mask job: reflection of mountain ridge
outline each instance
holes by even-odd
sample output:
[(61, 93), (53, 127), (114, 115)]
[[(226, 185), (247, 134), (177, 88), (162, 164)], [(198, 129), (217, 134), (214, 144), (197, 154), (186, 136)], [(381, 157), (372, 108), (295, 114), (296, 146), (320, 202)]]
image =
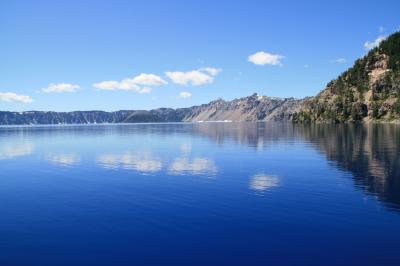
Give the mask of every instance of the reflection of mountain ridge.
[(356, 186), (364, 189), (368, 192), (376, 195), (382, 200), (390, 205), (400, 206), (400, 127), (395, 125), (385, 124), (357, 125), (353, 124), (346, 125), (318, 125), (301, 128), (302, 133), (305, 139), (310, 141), (316, 144), (320, 150), (324, 152), (328, 160), (334, 162), (336, 167), (343, 170), (350, 171), (353, 175)]
[(266, 148), (269, 144), (283, 139), (287, 142), (306, 141), (319, 150), (339, 169), (351, 172), (354, 178), (355, 185), (369, 193), (377, 195), (379, 199), (392, 207), (400, 208), (400, 126), (392, 124), (345, 124), (337, 125), (331, 124), (297, 125), (273, 123), (252, 123), (244, 126), (224, 124), (201, 126), (197, 128), (198, 133), (208, 137), (219, 143), (229, 140), (256, 148)]

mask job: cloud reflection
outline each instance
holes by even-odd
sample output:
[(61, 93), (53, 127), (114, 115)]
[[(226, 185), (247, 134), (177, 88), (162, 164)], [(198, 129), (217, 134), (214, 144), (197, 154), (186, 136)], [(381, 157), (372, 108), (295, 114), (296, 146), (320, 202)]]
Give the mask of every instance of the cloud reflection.
[(46, 157), (47, 160), (52, 163), (61, 166), (71, 166), (79, 163), (80, 162), (80, 158), (77, 155), (73, 154), (58, 154), (54, 155), (50, 155)]
[(17, 157), (29, 155), (33, 152), (34, 148), (34, 147), (32, 143), (22, 143), (20, 144), (6, 145), (2, 147), (0, 147), (0, 160), (11, 159), (15, 157)]
[(152, 156), (151, 154), (138, 154), (127, 153), (123, 154), (108, 154), (100, 155), (96, 160), (98, 164), (105, 168), (112, 169), (120, 169), (135, 170), (141, 172), (156, 172), (160, 171), (162, 167), (162, 163), (160, 159)]
[(217, 168), (213, 160), (201, 157), (197, 157), (192, 159), (182, 157), (180, 158), (176, 158), (172, 163), (169, 168), (169, 173), (173, 175), (215, 175), (217, 171)]
[(191, 153), (192, 149), (192, 147), (191, 143), (183, 143), (180, 148), (181, 153), (186, 154)]
[(277, 176), (271, 175), (259, 174), (255, 174), (251, 179), (249, 188), (256, 191), (263, 191), (268, 190), (279, 185), (279, 179)]

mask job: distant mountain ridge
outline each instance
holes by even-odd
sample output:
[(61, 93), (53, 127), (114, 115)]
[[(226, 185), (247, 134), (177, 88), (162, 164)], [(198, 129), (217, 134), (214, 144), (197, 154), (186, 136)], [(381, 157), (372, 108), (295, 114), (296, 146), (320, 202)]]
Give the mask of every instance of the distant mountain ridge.
[(207, 121), (283, 121), (281, 120), (290, 121), (294, 113), (298, 112), (301, 101), (293, 98), (273, 98), (254, 94), (250, 96), (230, 101), (226, 101), (219, 99), (203, 105), (177, 109), (167, 108), (162, 108), (150, 110), (123, 110), (114, 112), (94, 111), (52, 112), (35, 111), (23, 112), (0, 112), (0, 125), (25, 125), (48, 124), (91, 124), (114, 123), (166, 122), (184, 122)]
[(327, 87), (314, 97), (309, 97), (304, 99), (284, 98), (274, 98), (255, 94), (230, 101), (219, 99), (203, 105), (177, 109), (167, 108), (162, 108), (150, 110), (124, 110), (113, 112), (96, 111), (50, 112), (35, 111), (27, 112), (14, 112), (0, 111), (0, 125), (68, 124), (132, 123), (147, 122), (183, 122), (206, 121), (291, 121), (297, 123), (329, 123), (381, 121), (400, 122), (400, 31), (390, 36), (377, 47), (369, 51), (367, 55), (356, 61), (354, 65), (334, 80), (328, 83)]

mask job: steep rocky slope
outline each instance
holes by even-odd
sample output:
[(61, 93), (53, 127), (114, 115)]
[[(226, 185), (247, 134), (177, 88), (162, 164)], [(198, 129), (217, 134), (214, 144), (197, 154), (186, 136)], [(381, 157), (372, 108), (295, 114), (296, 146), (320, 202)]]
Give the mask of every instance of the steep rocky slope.
[(190, 110), (183, 119), (183, 121), (222, 121), (226, 120), (233, 121), (280, 121), (284, 120), (287, 121), (291, 120), (293, 114), (299, 111), (299, 105), (301, 101), (291, 98), (275, 98), (263, 96), (259, 96), (256, 94), (250, 95), (252, 96), (237, 99), (230, 101), (226, 101), (219, 99), (208, 104), (203, 105), (190, 108)]
[(364, 57), (356, 61), (353, 67), (349, 69), (327, 85), (326, 89), (313, 98), (306, 100), (300, 112), (294, 115), (293, 121), (298, 122), (335, 122), (358, 121), (398, 121), (400, 118), (400, 31), (390, 36), (377, 47), (373, 49)]

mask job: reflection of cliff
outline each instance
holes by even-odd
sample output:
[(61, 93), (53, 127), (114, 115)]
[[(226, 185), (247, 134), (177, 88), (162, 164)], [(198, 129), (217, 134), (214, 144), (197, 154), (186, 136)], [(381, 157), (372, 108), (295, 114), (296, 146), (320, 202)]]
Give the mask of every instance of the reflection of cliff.
[(196, 125), (196, 133), (210, 138), (219, 143), (230, 140), (253, 148), (265, 148), (277, 141), (281, 140), (286, 142), (305, 141), (316, 147), (337, 167), (342, 170), (351, 172), (354, 177), (355, 185), (370, 193), (377, 195), (379, 199), (395, 207), (400, 207), (400, 126), (391, 124), (377, 124), (363, 125), (352, 124), (330, 125), (325, 124), (307, 125), (298, 125), (271, 123), (225, 124)]
[(274, 142), (291, 140), (295, 138), (292, 124), (286, 123), (263, 123), (216, 123), (194, 124), (195, 133), (205, 137), (207, 137), (218, 143), (223, 143), (229, 141), (233, 141), (254, 148), (262, 148)]
[(322, 125), (306, 126), (299, 128), (301, 133), (305, 139), (315, 144), (327, 157), (331, 161), (338, 167), (343, 170), (350, 171), (353, 175), (356, 186), (365, 189), (367, 192), (375, 194), (386, 203), (400, 206), (400, 126), (386, 124), (382, 125), (372, 124), (370, 125)]

